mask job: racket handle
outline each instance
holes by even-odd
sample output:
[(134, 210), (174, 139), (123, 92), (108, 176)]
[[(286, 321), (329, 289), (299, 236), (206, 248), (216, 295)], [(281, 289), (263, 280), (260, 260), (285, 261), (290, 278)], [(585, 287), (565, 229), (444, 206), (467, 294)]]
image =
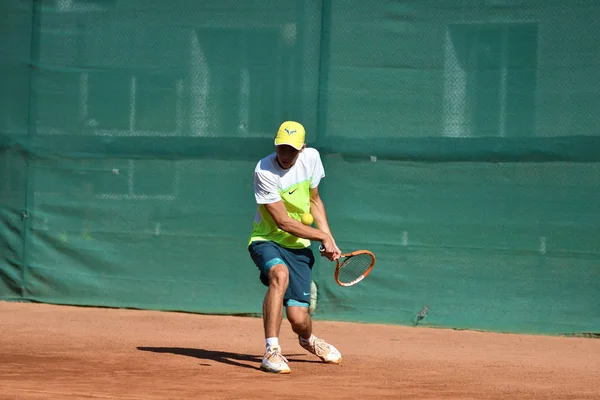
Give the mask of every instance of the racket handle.
[(322, 252), (325, 250), (325, 246), (324, 248), (323, 244), (320, 244), (319, 247), (319, 251)]

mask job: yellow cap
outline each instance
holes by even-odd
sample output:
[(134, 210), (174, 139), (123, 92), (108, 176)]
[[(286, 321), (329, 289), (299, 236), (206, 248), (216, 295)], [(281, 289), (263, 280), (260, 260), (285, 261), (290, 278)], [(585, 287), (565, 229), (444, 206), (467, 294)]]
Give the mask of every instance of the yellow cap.
[(305, 130), (303, 126), (299, 123), (294, 121), (284, 121), (281, 125), (277, 133), (275, 140), (275, 145), (289, 145), (293, 147), (298, 150), (300, 150), (304, 144), (305, 138)]

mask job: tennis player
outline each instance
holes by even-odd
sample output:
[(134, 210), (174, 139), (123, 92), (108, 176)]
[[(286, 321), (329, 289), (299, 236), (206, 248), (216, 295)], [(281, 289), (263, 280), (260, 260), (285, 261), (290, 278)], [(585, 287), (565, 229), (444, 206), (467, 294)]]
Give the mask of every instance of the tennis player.
[[(332, 261), (339, 259), (341, 252), (334, 240), (327, 220), (325, 208), (318, 191), (318, 186), (325, 173), (318, 151), (313, 148), (307, 148), (305, 142), (305, 129), (299, 122), (287, 121), (282, 123), (275, 137), (275, 152), (258, 161), (254, 173), (254, 193), (257, 205), (253, 228), (248, 244), (250, 255), (258, 269), (261, 282), (268, 287), (263, 304), (263, 318), (266, 349), (261, 365), (262, 370), (275, 373), (289, 373), (290, 369), (282, 353), (278, 338), (285, 305), (287, 318), (298, 337), (301, 346), (327, 363), (339, 364), (343, 360), (340, 352), (333, 346), (312, 334), (312, 322), (309, 311), (312, 269), (315, 259), (310, 247), (311, 241), (319, 241), (326, 248), (320, 254)], [(300, 223), (302, 215), (309, 212), (313, 215), (316, 228)]]

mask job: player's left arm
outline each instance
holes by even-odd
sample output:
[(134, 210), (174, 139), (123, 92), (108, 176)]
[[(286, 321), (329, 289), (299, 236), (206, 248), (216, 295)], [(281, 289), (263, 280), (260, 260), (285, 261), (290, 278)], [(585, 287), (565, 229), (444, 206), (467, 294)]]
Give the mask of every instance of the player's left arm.
[(310, 189), (310, 211), (313, 216), (316, 227), (327, 234), (332, 238), (335, 245), (336, 252), (335, 252), (337, 256), (341, 255), (341, 251), (337, 245), (333, 236), (327, 219), (327, 215), (325, 207), (318, 190), (318, 186)]

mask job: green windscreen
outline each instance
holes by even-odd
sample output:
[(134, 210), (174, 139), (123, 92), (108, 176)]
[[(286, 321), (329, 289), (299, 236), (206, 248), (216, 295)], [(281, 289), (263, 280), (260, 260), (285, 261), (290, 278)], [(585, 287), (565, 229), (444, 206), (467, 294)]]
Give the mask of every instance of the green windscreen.
[(3, 0), (0, 7), (0, 299), (7, 300), (229, 314), (260, 314), (265, 290), (246, 248), (255, 212), (252, 173), (258, 160), (273, 151), (273, 138), (281, 121), (296, 120), (306, 127), (308, 145), (319, 149), (327, 175), (319, 187), (336, 241), (343, 251), (370, 249), (378, 257), (373, 273), (355, 287), (343, 288), (333, 281), (333, 264), (321, 258), (313, 270), (319, 298), (313, 318), (411, 325), (426, 304), (429, 313), (417, 323), (424, 326), (554, 334), (600, 333), (600, 54), (598, 50), (600, 3), (596, 0), (452, 1), (219, 0)]

